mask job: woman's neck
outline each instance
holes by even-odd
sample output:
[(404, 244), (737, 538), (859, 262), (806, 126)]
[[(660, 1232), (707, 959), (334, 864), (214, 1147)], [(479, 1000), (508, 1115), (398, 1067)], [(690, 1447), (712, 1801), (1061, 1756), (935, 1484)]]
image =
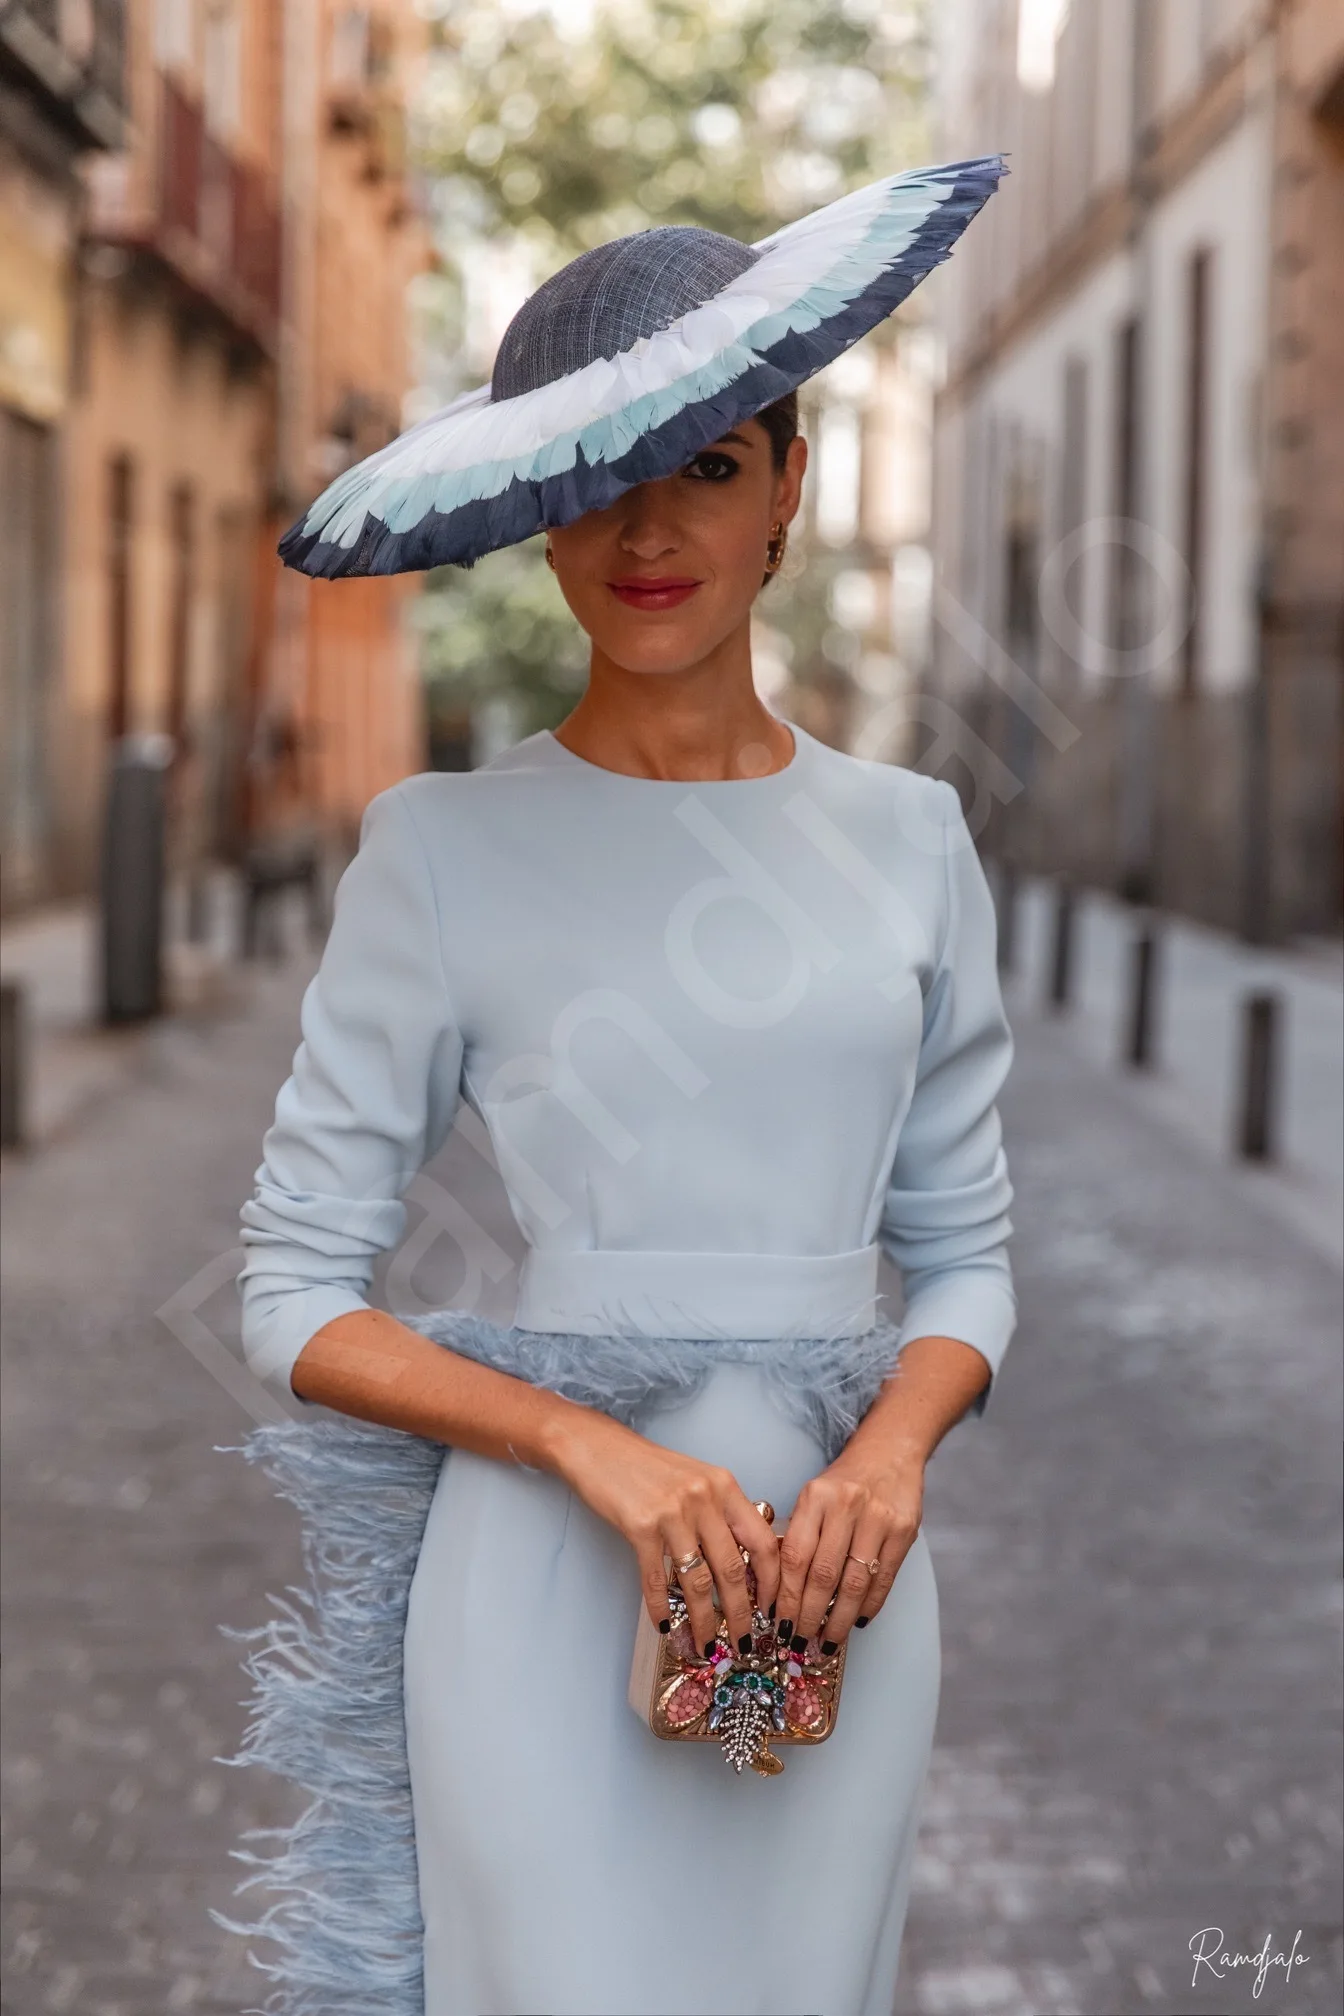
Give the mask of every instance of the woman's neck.
[(787, 767), (795, 747), (791, 731), (763, 705), (751, 681), (750, 655), (732, 667), (702, 665), (685, 672), (632, 672), (606, 659), (594, 649), (588, 688), (554, 735), (573, 753), (601, 767), (633, 776), (674, 781), (724, 781), (764, 776)]

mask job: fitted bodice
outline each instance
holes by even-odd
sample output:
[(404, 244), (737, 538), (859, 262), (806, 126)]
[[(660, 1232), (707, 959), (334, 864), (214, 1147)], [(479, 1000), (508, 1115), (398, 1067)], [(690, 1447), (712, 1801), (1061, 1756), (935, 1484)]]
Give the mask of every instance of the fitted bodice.
[(303, 1037), (245, 1214), (244, 1343), (267, 1376), (284, 1380), (307, 1336), (344, 1308), (361, 1306), (375, 1254), (401, 1236), (401, 1191), (441, 1144), (464, 1101), (483, 1124), (528, 1249), (517, 1320), (528, 1328), (592, 1328), (618, 1318), (681, 1335), (815, 1328), (829, 1299), (843, 1316), (880, 1246), (928, 1288), (961, 1269), (961, 1329), (991, 1357), (1012, 1295), (1003, 1248), (1011, 1195), (994, 1101), (1012, 1053), (995, 971), (992, 903), (954, 790), (914, 771), (842, 755), (795, 727), (793, 761), (765, 778), (693, 783), (630, 777), (591, 764), (542, 731), (472, 773), (418, 776), (375, 799), (338, 894), (330, 943), (303, 1005)]

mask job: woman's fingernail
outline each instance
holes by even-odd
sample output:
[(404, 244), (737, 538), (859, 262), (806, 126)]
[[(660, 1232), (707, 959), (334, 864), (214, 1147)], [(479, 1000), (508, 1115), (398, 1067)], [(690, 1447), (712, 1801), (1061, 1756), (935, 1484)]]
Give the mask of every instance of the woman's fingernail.
[(768, 1608), (768, 1616), (771, 1621), (775, 1620), (776, 1605), (772, 1601)]
[(823, 1654), (829, 1656), (835, 1654), (838, 1649), (838, 1644), (836, 1641), (824, 1640), (821, 1647)]
[(715, 1651), (717, 1641), (712, 1639), (706, 1642), (704, 1649), (704, 1654), (706, 1658), (711, 1657)]
[(793, 1629), (793, 1621), (790, 1619), (782, 1619), (778, 1625), (778, 1635), (785, 1640), (791, 1637)]
[(659, 1621), (658, 1628), (661, 1633), (666, 1634), (670, 1632), (671, 1626), (670, 1619), (663, 1619)]
[(791, 1649), (796, 1653), (802, 1653), (806, 1648), (808, 1640), (802, 1633), (794, 1633), (790, 1640)]
[(739, 1637), (738, 1641), (738, 1649), (740, 1653), (745, 1654), (751, 1652), (753, 1640), (750, 1633), (746, 1633)]
[(870, 1620), (865, 1616), (861, 1616), (856, 1619), (856, 1624), (857, 1628), (865, 1628)]

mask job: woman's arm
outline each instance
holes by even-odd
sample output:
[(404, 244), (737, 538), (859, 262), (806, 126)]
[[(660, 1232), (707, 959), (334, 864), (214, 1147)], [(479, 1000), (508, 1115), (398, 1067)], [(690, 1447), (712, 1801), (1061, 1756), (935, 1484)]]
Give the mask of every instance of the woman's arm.
[(338, 1316), (368, 1310), (367, 1294), (377, 1257), (398, 1245), (406, 1226), (403, 1192), (445, 1140), (457, 1109), (464, 1043), (447, 987), (435, 888), (408, 787), (397, 786), (374, 797), (364, 813), (359, 849), (340, 879), (323, 958), (302, 999), (300, 1041), (263, 1144), (263, 1158), (240, 1218), (245, 1261), (240, 1278), (243, 1351), (252, 1370), (277, 1393), (290, 1397), (294, 1365), (308, 1340)]
[[(826, 1645), (834, 1650), (854, 1624), (865, 1627), (882, 1606), (922, 1523), (925, 1468), (929, 1457), (950, 1427), (964, 1417), (989, 1380), (980, 1352), (954, 1337), (920, 1336), (901, 1348), (896, 1366), (840, 1456), (801, 1492), (781, 1545), (779, 1615), (792, 1623), (802, 1643), (824, 1624)], [(877, 1559), (880, 1571), (872, 1576), (862, 1562)]]
[(446, 1137), (457, 1105), (464, 1041), (448, 988), (434, 882), (417, 826), (413, 784), (379, 794), (365, 814), (358, 853), (341, 879), (322, 965), (303, 998), (301, 1042), (268, 1132), (252, 1198), (243, 1208), (243, 1344), (251, 1367), (279, 1391), (361, 1418), (501, 1459), (552, 1470), (636, 1548), (647, 1603), (656, 1622), (669, 1617), (662, 1554), (702, 1551), (711, 1566), (683, 1580), (693, 1621), (707, 1640), (714, 1628), (709, 1573), (717, 1575), (732, 1628), (745, 1632), (751, 1622), (739, 1545), (750, 1547), (762, 1589), (772, 1594), (777, 1541), (729, 1472), (662, 1449), (607, 1417), (429, 1342), (366, 1301), (376, 1255), (397, 1245), (405, 1228), (404, 1190)]
[(335, 1318), (305, 1344), (293, 1369), (293, 1386), (300, 1396), (350, 1415), (555, 1475), (628, 1540), (638, 1559), (644, 1598), (655, 1623), (670, 1622), (663, 1550), (677, 1558), (698, 1550), (706, 1556), (703, 1568), (680, 1578), (698, 1643), (708, 1643), (717, 1628), (711, 1593), (716, 1583), (733, 1637), (745, 1637), (752, 1624), (740, 1547), (749, 1549), (758, 1579), (758, 1600), (769, 1604), (776, 1591), (778, 1542), (730, 1471), (654, 1444), (609, 1416), (434, 1344), (384, 1312), (367, 1308)]
[(802, 1491), (782, 1543), (779, 1606), (804, 1640), (825, 1623), (827, 1643), (839, 1644), (851, 1626), (878, 1612), (921, 1525), (924, 1465), (947, 1431), (965, 1416), (982, 1416), (1016, 1321), (1016, 1304), (1007, 1252), (1012, 1195), (996, 1101), (1014, 1053), (997, 974), (995, 915), (988, 884), (953, 787), (933, 781), (945, 827), (946, 901), (942, 942), (927, 995), (916, 1083), (889, 1179), (879, 1237), (902, 1273), (906, 1302), (895, 1368), (840, 1457)]

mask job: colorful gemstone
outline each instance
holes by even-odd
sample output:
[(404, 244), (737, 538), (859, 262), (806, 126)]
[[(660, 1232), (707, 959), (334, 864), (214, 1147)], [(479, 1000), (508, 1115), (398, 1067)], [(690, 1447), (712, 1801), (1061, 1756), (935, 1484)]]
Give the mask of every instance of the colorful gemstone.
[(679, 1658), (693, 1661), (698, 1653), (688, 1620), (684, 1618), (675, 1624), (668, 1641), (672, 1652)]
[(712, 1691), (707, 1679), (691, 1674), (677, 1685), (668, 1698), (665, 1709), (667, 1721), (674, 1726), (683, 1726), (696, 1719), (709, 1705)]
[(821, 1692), (811, 1680), (802, 1679), (790, 1682), (785, 1692), (785, 1713), (788, 1720), (795, 1728), (805, 1729), (811, 1727), (819, 1718), (823, 1709), (823, 1698)]

